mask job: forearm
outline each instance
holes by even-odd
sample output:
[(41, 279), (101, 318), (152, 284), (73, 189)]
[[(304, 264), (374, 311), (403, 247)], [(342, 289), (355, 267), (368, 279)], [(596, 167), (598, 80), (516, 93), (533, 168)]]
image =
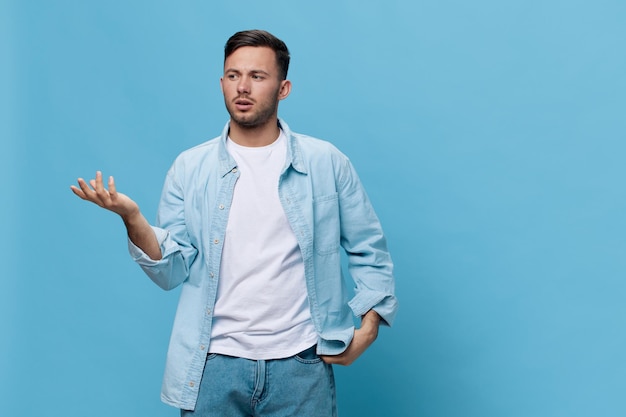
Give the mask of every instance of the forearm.
[(360, 327), (363, 331), (368, 333), (374, 339), (376, 339), (378, 333), (378, 329), (380, 324), (381, 318), (377, 312), (373, 310), (369, 310), (366, 314), (362, 316), (361, 321), (361, 327)]
[(138, 211), (132, 215), (122, 216), (122, 219), (126, 227), (128, 236), (131, 241), (147, 255), (154, 260), (160, 260), (162, 255), (159, 243), (153, 230), (149, 223), (141, 213)]

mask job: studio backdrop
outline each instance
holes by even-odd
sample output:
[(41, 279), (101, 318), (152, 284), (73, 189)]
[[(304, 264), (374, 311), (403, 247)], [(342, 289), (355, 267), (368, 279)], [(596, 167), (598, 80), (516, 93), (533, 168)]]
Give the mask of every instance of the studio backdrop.
[(626, 5), (621, 1), (371, 0), (236, 2), (228, 1), (16, 1), (5, 0), (0, 7), (0, 134), (2, 138), (2, 266), (0, 292), (0, 415), (43, 417), (177, 416), (177, 411), (160, 403), (159, 390), (178, 294), (157, 289), (127, 255), (125, 230), (119, 218), (75, 197), (68, 188), (78, 177), (93, 178), (97, 169), (115, 176), (118, 190), (133, 197), (153, 222), (165, 173), (179, 152), (218, 135), (228, 119), (219, 86), (225, 40), (236, 31), (255, 28), (266, 29), (284, 40), (292, 52), (292, 93), (278, 111), (293, 130), (329, 140), (351, 158), (379, 214), (394, 261), (400, 308), (395, 326), (381, 329), (378, 341), (350, 368), (336, 367), (339, 411), (341, 417), (618, 417), (626, 415), (623, 391), (626, 384), (626, 74)]

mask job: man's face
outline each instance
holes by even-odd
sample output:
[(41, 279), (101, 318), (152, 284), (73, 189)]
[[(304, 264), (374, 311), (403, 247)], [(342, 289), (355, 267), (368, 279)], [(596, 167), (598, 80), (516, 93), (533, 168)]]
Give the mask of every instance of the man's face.
[(276, 60), (275, 52), (269, 47), (253, 47), (247, 46), (238, 48), (225, 60), (224, 69), (224, 74), (220, 81), (226, 107), (233, 122), (244, 128), (255, 128), (263, 125), (273, 120), (277, 116), (278, 101), (283, 99), (289, 94), (290, 86), (289, 81), (280, 80), (278, 66)]

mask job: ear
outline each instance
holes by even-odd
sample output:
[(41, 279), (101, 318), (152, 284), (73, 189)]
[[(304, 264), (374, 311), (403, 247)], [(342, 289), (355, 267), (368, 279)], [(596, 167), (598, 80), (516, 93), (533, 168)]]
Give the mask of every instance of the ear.
[(282, 80), (281, 83), (279, 91), (278, 97), (279, 101), (284, 99), (290, 94), (292, 86), (291, 82), (288, 80)]
[(220, 77), (220, 88), (222, 92), (222, 94), (224, 93), (223, 78), (224, 77)]

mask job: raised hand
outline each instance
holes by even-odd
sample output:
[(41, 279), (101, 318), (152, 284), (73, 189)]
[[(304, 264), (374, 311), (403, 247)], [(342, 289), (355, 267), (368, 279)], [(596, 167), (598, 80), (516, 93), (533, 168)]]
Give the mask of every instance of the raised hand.
[(114, 180), (112, 176), (109, 177), (108, 184), (108, 191), (104, 186), (101, 172), (97, 171), (95, 179), (91, 179), (88, 184), (82, 177), (77, 180), (79, 187), (73, 185), (70, 187), (74, 194), (84, 200), (89, 201), (101, 207), (120, 215), (126, 227), (129, 237), (133, 243), (144, 251), (151, 259), (156, 260), (161, 259), (162, 253), (154, 232), (147, 221), (141, 213), (139, 207), (134, 201), (124, 194), (117, 192)]
[(134, 201), (124, 194), (117, 192), (115, 185), (114, 179), (111, 175), (108, 180), (108, 191), (104, 186), (101, 172), (97, 171), (95, 179), (91, 179), (88, 184), (84, 179), (78, 178), (78, 183), (79, 187), (72, 185), (70, 188), (77, 196), (84, 200), (89, 201), (101, 207), (116, 213), (125, 219), (138, 215), (140, 211), (138, 206)]

